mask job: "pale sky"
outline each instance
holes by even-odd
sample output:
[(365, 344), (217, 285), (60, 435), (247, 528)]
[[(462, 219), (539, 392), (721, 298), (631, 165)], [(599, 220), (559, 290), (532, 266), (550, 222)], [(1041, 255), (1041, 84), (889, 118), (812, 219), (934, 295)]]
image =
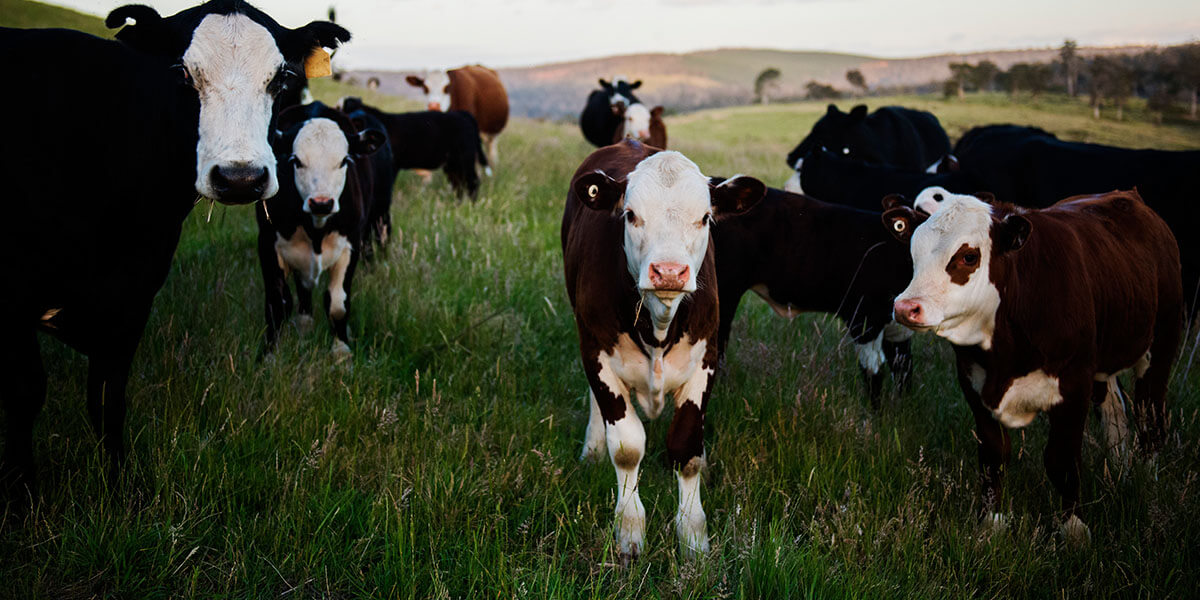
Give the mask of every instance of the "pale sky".
[[(251, 2), (291, 28), (324, 17), (331, 2), (337, 6), (338, 21), (356, 37), (337, 57), (342, 67), (397, 70), (455, 66), (476, 62), (495, 67), (528, 65), (639, 52), (681, 52), (722, 47), (741, 47), (836, 51), (895, 58), (954, 52), (1058, 46), (1068, 36), (1083, 45), (1168, 44), (1200, 40), (1200, 0), (908, 0), (451, 0), (260, 0)], [(165, 15), (196, 4), (196, 0), (43, 0), (99, 15), (131, 1), (152, 5)]]

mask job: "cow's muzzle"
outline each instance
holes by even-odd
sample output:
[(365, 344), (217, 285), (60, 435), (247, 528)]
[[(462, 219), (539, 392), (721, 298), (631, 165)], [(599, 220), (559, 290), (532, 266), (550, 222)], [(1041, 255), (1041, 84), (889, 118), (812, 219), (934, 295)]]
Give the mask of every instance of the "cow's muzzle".
[(329, 197), (313, 197), (308, 199), (308, 212), (315, 216), (327, 216), (333, 213), (334, 205), (334, 199)]
[(244, 204), (254, 202), (262, 199), (270, 183), (271, 176), (268, 168), (234, 164), (214, 166), (209, 175), (211, 186), (217, 200), (225, 204)]
[(649, 279), (655, 293), (664, 292), (682, 292), (690, 278), (690, 267), (685, 264), (670, 262), (657, 262), (649, 264)]

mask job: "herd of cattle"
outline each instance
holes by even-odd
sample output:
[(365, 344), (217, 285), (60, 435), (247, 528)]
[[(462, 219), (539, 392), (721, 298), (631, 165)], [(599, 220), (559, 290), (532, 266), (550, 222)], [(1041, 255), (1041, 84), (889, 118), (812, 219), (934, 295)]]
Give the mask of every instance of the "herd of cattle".
[[(1184, 232), (1199, 210), (1186, 194), (1200, 185), (1200, 153), (1130, 150), (1067, 142), (1039, 129), (1002, 125), (972, 129), (953, 147), (933, 114), (894, 107), (829, 111), (786, 159), (795, 174), (783, 191), (746, 176), (708, 177), (688, 157), (668, 149), (662, 106), (649, 109), (633, 94), (640, 84), (618, 76), (590, 94), (579, 122), (586, 139), (596, 146), (569, 182), (561, 230), (566, 288), (574, 311), (591, 400), (582, 457), (608, 456), (617, 472), (617, 542), (624, 558), (645, 550), (645, 510), (638, 494), (638, 469), (645, 452), (645, 432), (632, 400), (652, 419), (662, 412), (669, 394), (675, 407), (666, 448), (680, 485), (676, 530), (686, 553), (708, 551), (706, 520), (700, 497), (706, 407), (740, 299), (751, 289), (783, 317), (814, 311), (835, 314), (847, 324), (874, 408), (883, 394), (885, 366), (901, 391), (912, 381), (912, 332), (931, 331), (953, 344), (961, 389), (975, 417), (984, 498), (991, 519), (1002, 524), (1001, 480), (1010, 449), (1009, 432), (1046, 411), (1051, 424), (1044, 466), (1062, 498), (1065, 534), (1086, 539), (1079, 498), (1080, 450), (1087, 412), (1097, 405), (1114, 449), (1125, 446), (1125, 396), (1116, 377), (1132, 370), (1135, 386), (1131, 406), (1141, 447), (1154, 452), (1164, 440), (1166, 388), (1185, 319), (1195, 315), (1200, 249)], [(227, 204), (255, 203), (266, 318), (264, 349), (268, 353), (293, 309), (288, 274), (293, 275), (299, 323), (312, 324), (312, 290), (326, 273), (325, 307), (336, 338), (334, 352), (349, 353), (349, 293), (360, 255), (369, 260), (389, 238), (393, 182), (400, 169), (443, 169), (456, 192), (474, 197), (497, 159), (497, 138), (508, 120), (508, 101), (496, 73), (477, 65), (408, 79), (426, 93), (429, 112), (390, 114), (348, 97), (334, 107), (301, 101), (307, 78), (328, 73), (329, 52), (351, 38), (345, 28), (322, 20), (291, 30), (240, 0), (214, 0), (166, 18), (141, 4), (117, 8), (106, 19), (116, 41), (67, 30), (0, 30), (0, 56), (14, 68), (54, 74), (26, 93), (0, 95), (12, 119), (0, 152), (0, 168), (16, 195), (9, 204), (21, 226), (9, 232), (24, 255), (10, 265), (21, 292), (0, 295), (5, 346), (13, 352), (0, 368), (8, 385), (2, 479), (9, 498), (33, 485), (32, 429), (48, 385), (36, 336), (48, 332), (89, 357), (86, 408), (115, 471), (122, 462), (126, 387), (131, 361), (197, 195)]]

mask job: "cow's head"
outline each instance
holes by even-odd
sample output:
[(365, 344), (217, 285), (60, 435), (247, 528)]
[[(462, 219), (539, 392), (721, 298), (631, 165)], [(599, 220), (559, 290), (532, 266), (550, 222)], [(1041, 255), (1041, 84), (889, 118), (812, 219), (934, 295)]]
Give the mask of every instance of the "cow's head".
[(450, 110), (450, 89), (451, 83), (449, 73), (443, 70), (438, 70), (430, 73), (423, 78), (412, 75), (406, 76), (406, 81), (411, 85), (422, 89), (428, 110), (440, 111), (444, 112)]
[(855, 106), (849, 113), (843, 113), (833, 103), (827, 107), (827, 113), (818, 120), (809, 134), (788, 154), (788, 163), (794, 169), (800, 172), (807, 156), (812, 152), (824, 149), (836, 154), (870, 162), (884, 162), (877, 149), (878, 145), (865, 125), (868, 108), (864, 105)]
[(285, 176), (290, 172), (297, 192), (302, 211), (310, 215), (315, 227), (322, 228), (328, 219), (339, 212), (348, 174), (355, 161), (377, 150), (387, 140), (383, 133), (374, 129), (356, 131), (348, 117), (319, 103), (288, 108), (279, 115), (278, 123), (283, 129), (276, 144), (276, 151), (281, 164), (281, 174)]
[(649, 141), (650, 131), (651, 112), (644, 104), (636, 103), (627, 107), (623, 107), (618, 113), (621, 119), (617, 134), (618, 139), (630, 138), (645, 142)]
[(952, 195), (943, 200), (935, 213), (922, 223), (917, 212), (905, 207), (895, 207), (884, 213), (885, 224), (902, 240), (908, 238), (914, 265), (913, 278), (909, 285), (895, 300), (894, 316), (897, 321), (915, 330), (930, 330), (958, 345), (990, 347), (996, 311), (1000, 303), (999, 289), (992, 279), (993, 260), (1021, 248), (1031, 231), (1031, 223), (1019, 214), (1010, 214), (999, 220), (993, 214), (993, 206), (973, 196)]
[(115, 37), (138, 51), (163, 58), (188, 96), (199, 101), (195, 190), (201, 195), (227, 203), (244, 203), (269, 198), (279, 190), (275, 162), (268, 139), (272, 117), (282, 102), (297, 98), (306, 81), (306, 64), (314, 75), (328, 71), (328, 55), (322, 48), (334, 48), (351, 38), (348, 31), (330, 22), (313, 22), (296, 30), (282, 27), (269, 16), (242, 1), (214, 0), (163, 19), (153, 8), (134, 4), (112, 10), (105, 21), (109, 28), (122, 28)]
[(767, 191), (763, 183), (750, 177), (736, 176), (714, 187), (694, 163), (678, 152), (664, 151), (645, 158), (624, 179), (615, 180), (601, 170), (585, 174), (573, 182), (574, 194), (591, 209), (611, 212), (622, 220), (624, 232), (624, 250), (628, 270), (659, 328), (665, 329), (678, 306), (677, 298), (697, 290), (697, 274), (706, 255), (712, 219), (743, 212), (761, 200)]
[(622, 75), (618, 75), (613, 77), (612, 84), (602, 79), (599, 80), (600, 85), (609, 95), (609, 103), (613, 106), (619, 105), (630, 106), (641, 102), (632, 91), (639, 88), (642, 84), (641, 79), (631, 83)]

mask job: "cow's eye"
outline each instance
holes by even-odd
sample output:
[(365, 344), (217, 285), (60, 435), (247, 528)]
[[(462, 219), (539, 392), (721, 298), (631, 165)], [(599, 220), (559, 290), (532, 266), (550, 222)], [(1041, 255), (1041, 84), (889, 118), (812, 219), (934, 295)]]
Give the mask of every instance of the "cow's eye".
[(295, 168), (303, 168), (303, 165), (299, 158), (295, 155), (289, 156), (288, 162)]
[(627, 209), (624, 213), (625, 220), (629, 223), (634, 224), (637, 218), (633, 211)]
[(977, 252), (967, 252), (962, 257), (963, 263), (968, 266), (972, 266), (978, 263), (980, 257)]
[(348, 167), (350, 164), (350, 157), (348, 156), (341, 161), (341, 167)]
[(447, 84), (443, 89), (443, 93), (449, 93), (449, 84)]
[(193, 84), (193, 79), (187, 67), (181, 63), (172, 66), (172, 69), (177, 72), (182, 84), (192, 86)]

